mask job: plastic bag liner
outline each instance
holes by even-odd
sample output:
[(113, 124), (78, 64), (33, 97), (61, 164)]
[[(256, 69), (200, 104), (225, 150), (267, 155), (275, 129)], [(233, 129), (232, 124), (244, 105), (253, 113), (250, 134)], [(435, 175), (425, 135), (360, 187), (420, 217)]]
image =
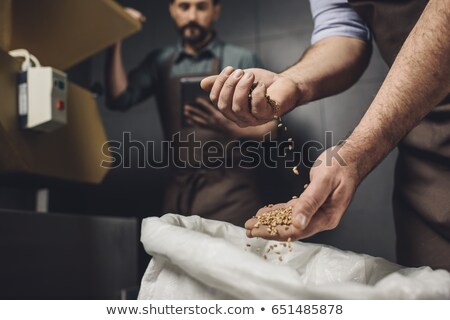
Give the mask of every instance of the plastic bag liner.
[[(139, 294), (139, 299), (290, 299), (450, 299), (450, 273), (443, 270), (433, 271), (430, 267), (406, 268), (380, 258), (341, 250), (323, 245), (293, 242), (290, 251), (287, 242), (286, 247), (278, 241), (270, 241), (258, 238), (250, 239), (246, 237), (244, 229), (228, 223), (204, 219), (197, 216), (186, 217), (173, 214), (167, 214), (160, 218), (152, 217), (143, 220), (141, 239), (146, 251), (153, 257), (143, 277)], [(267, 249), (276, 245), (268, 254)]]

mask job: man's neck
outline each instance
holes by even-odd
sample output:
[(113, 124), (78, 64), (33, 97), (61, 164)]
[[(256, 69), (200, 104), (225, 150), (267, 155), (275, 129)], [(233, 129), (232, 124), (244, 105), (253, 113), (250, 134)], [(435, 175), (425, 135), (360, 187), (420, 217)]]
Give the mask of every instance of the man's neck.
[(196, 55), (212, 40), (213, 36), (213, 32), (210, 32), (205, 39), (201, 43), (193, 45), (194, 44), (185, 43), (183, 44), (183, 48), (185, 51), (187, 53), (191, 55)]

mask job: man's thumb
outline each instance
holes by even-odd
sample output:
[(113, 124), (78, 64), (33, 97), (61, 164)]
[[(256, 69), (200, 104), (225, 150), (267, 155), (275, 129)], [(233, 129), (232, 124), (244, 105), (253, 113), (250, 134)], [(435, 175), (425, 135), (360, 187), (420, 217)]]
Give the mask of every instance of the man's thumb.
[(323, 179), (317, 178), (312, 180), (308, 187), (306, 189), (300, 196), (297, 201), (293, 209), (293, 225), (298, 228), (302, 230), (306, 229), (311, 219), (317, 212), (324, 203), (328, 197), (330, 193), (330, 186)]

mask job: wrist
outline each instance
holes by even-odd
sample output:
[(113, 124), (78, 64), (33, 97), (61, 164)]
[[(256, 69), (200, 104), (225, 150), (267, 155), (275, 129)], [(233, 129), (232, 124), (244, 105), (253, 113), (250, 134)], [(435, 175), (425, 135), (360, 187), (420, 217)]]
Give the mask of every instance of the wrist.
[(362, 181), (367, 174), (366, 171), (361, 164), (365, 161), (361, 159), (361, 155), (358, 151), (358, 148), (353, 145), (351, 141), (347, 140), (344, 140), (337, 146), (338, 150), (338, 155), (343, 161), (346, 168), (352, 172), (352, 175), (355, 179), (357, 185)]
[(298, 75), (293, 74), (292, 71), (288, 70), (284, 72), (283, 72), (278, 75), (279, 77), (283, 77), (287, 79), (292, 82), (295, 86), (295, 96), (294, 94), (295, 102), (295, 106), (298, 106), (306, 104), (312, 100), (313, 95), (311, 86), (308, 86), (306, 82), (301, 79), (299, 79)]
[(369, 174), (384, 157), (385, 153), (380, 143), (373, 143), (365, 139), (355, 137), (353, 133), (350, 137), (343, 141), (339, 146), (339, 154), (345, 162), (345, 165), (349, 167), (354, 173), (358, 184)]

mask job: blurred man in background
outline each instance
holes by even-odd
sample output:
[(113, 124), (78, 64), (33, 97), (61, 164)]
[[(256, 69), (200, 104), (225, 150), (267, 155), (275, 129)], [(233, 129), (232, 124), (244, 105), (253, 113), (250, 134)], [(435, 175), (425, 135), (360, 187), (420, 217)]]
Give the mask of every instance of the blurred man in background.
[[(260, 141), (268, 132), (275, 132), (276, 126), (273, 121), (256, 127), (242, 128), (222, 115), (211, 103), (208, 98), (199, 96), (193, 101), (183, 101), (181, 79), (191, 79), (216, 74), (226, 66), (231, 66), (239, 70), (235, 76), (253, 84), (253, 77), (244, 78), (243, 68), (259, 67), (260, 63), (256, 56), (247, 50), (221, 41), (214, 30), (214, 24), (220, 16), (221, 6), (219, 0), (170, 0), (169, 11), (179, 33), (180, 39), (179, 44), (154, 50), (148, 54), (141, 64), (127, 75), (122, 64), (121, 51), (121, 43), (117, 43), (109, 52), (105, 70), (107, 87), (107, 105), (113, 110), (125, 111), (155, 94), (166, 140), (169, 140), (178, 135), (178, 141), (189, 141), (188, 145), (173, 145), (175, 154), (188, 166), (171, 165), (171, 175), (164, 200), (163, 213), (195, 214), (203, 217), (231, 222), (243, 226), (244, 222), (263, 204), (259, 198), (252, 170), (241, 169), (237, 167), (241, 156), (239, 150), (227, 150), (227, 145), (230, 141), (238, 139), (252, 139)], [(233, 168), (227, 168), (223, 165), (215, 170), (204, 165), (210, 161), (200, 148), (195, 148), (199, 143), (213, 142), (217, 141), (227, 152), (219, 160), (231, 163)], [(138, 11), (128, 7), (127, 12), (142, 23), (146, 18)], [(196, 137), (194, 142), (189, 137)]]

